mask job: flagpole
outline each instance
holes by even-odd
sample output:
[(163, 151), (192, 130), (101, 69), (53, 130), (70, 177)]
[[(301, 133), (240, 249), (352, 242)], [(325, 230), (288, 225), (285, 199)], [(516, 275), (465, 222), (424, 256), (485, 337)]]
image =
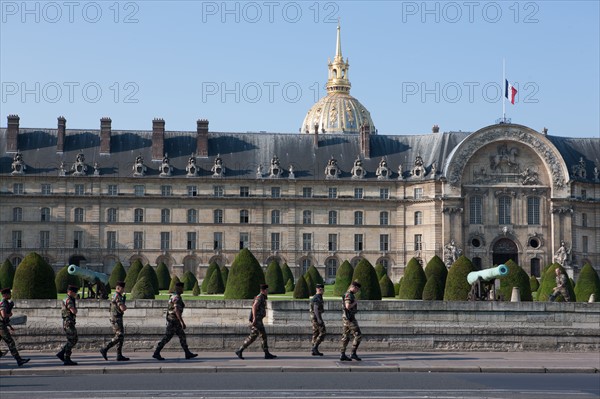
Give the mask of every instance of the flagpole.
[(506, 96), (504, 92), (506, 89), (505, 67), (505, 60), (503, 57), (503, 78), (501, 86), (501, 88), (504, 88), (504, 90), (501, 89), (503, 101), (503, 123), (507, 122), (506, 121), (505, 110), (505, 104)]

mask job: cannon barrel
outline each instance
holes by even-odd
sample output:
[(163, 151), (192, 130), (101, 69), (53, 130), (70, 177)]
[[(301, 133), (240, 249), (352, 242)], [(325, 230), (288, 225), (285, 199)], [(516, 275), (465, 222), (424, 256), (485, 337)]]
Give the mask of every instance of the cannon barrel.
[(489, 281), (495, 279), (495, 278), (504, 276), (508, 274), (508, 267), (504, 263), (494, 268), (485, 269), (480, 271), (470, 272), (467, 276), (467, 280), (469, 284), (473, 284), (480, 277), (485, 281)]
[(70, 265), (67, 270), (69, 274), (80, 277), (89, 282), (94, 283), (100, 282), (105, 285), (107, 285), (109, 281), (109, 276), (103, 273), (96, 272), (88, 269), (81, 268), (75, 265)]

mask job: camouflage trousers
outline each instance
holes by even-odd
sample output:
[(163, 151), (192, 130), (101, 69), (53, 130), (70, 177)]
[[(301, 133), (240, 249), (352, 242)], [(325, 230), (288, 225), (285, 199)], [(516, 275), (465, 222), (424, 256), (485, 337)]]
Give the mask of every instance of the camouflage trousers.
[(65, 357), (68, 358), (71, 356), (73, 347), (77, 344), (78, 340), (78, 336), (76, 328), (74, 322), (68, 321), (63, 321), (63, 328), (65, 332), (67, 340), (63, 348)]
[(249, 346), (260, 336), (262, 340), (262, 348), (264, 351), (268, 351), (267, 334), (262, 320), (255, 322), (255, 325), (251, 325), (251, 332), (242, 345), (242, 349), (246, 349)]
[(107, 350), (116, 345), (118, 355), (122, 354), (122, 350), (124, 339), (124, 331), (123, 320), (122, 316), (117, 318), (112, 318), (111, 323), (114, 335), (112, 339), (108, 344), (106, 348)]
[(565, 288), (560, 288), (555, 291), (549, 296), (549, 300), (552, 302), (561, 295), (562, 295), (565, 301), (566, 302), (570, 302), (570, 296), (568, 290)]
[(312, 325), (312, 345), (316, 347), (322, 343), (326, 335), (326, 329), (324, 321), (323, 320), (320, 324), (314, 316), (311, 317)]
[(348, 344), (350, 340), (350, 336), (353, 335), (354, 337), (352, 345), (352, 352), (356, 352), (357, 349), (362, 339), (362, 334), (356, 319), (349, 320), (343, 316), (343, 332), (342, 334), (340, 352), (345, 353)]
[(176, 319), (169, 319), (168, 317), (165, 335), (162, 339), (158, 344), (156, 350), (159, 353), (163, 348), (176, 334), (179, 338), (180, 344), (183, 349), (187, 352), (188, 348), (186, 336), (185, 332), (179, 320), (175, 318)]
[(13, 357), (18, 360), (20, 357), (16, 347), (16, 344), (10, 333), (9, 327), (3, 323), (0, 322), (0, 339), (6, 343)]

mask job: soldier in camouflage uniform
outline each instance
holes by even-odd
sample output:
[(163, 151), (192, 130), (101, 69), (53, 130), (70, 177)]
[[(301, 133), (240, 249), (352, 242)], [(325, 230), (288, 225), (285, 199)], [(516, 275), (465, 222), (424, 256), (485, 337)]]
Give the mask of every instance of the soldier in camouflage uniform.
[(168, 303), (168, 307), (166, 319), (167, 323), (165, 336), (163, 338), (158, 344), (152, 357), (158, 360), (166, 360), (159, 354), (163, 348), (172, 338), (176, 333), (179, 338), (181, 346), (185, 353), (185, 358), (189, 359), (197, 357), (197, 354), (191, 352), (188, 347), (185, 333), (186, 325), (182, 317), (182, 313), (184, 309), (185, 305), (181, 297), (184, 284), (180, 282), (175, 284), (175, 291), (171, 296)]
[[(14, 340), (11, 335), (11, 331), (15, 331), (10, 324), (10, 317), (12, 317), (12, 309), (15, 305), (11, 300), (11, 292), (10, 288), (5, 288), (0, 291), (2, 295), (2, 299), (0, 302), (0, 339), (6, 342), (10, 352), (16, 361), (19, 367), (30, 361), (30, 359), (24, 359), (20, 357)], [(0, 350), (0, 358), (5, 354)]]
[(78, 288), (77, 286), (69, 285), (67, 291), (67, 297), (63, 300), (62, 307), (63, 328), (66, 334), (67, 342), (64, 346), (61, 351), (55, 355), (63, 362), (63, 364), (68, 366), (73, 365), (77, 365), (77, 363), (71, 360), (72, 348), (78, 343), (78, 337), (76, 327), (76, 317), (77, 313), (76, 300)]
[(123, 315), (127, 308), (125, 304), (126, 296), (123, 294), (125, 286), (125, 282), (121, 281), (117, 281), (115, 289), (115, 292), (112, 297), (110, 307), (111, 319), (110, 319), (114, 334), (114, 336), (107, 346), (100, 349), (101, 354), (105, 360), (108, 360), (107, 353), (110, 348), (116, 345), (117, 347), (117, 361), (127, 361), (131, 359), (122, 355), (122, 350), (124, 339), (124, 334)]
[(326, 327), (322, 315), (324, 312), (324, 303), (323, 296), (324, 286), (321, 284), (316, 284), (316, 293), (310, 301), (310, 310), (313, 334), (312, 335), (312, 356), (323, 356), (323, 353), (319, 352), (318, 348), (324, 339), (326, 332)]
[(558, 267), (555, 269), (556, 279), (556, 286), (553, 291), (553, 293), (549, 297), (550, 302), (554, 302), (559, 295), (562, 295), (565, 301), (566, 302), (570, 302), (570, 297), (567, 286), (568, 282), (568, 278), (564, 272)]
[[(354, 281), (343, 297), (343, 331), (340, 350), (341, 352), (340, 360), (342, 361), (361, 360), (356, 353), (358, 347), (362, 339), (362, 334), (355, 316), (358, 311), (357, 306), (358, 303), (354, 295), (360, 290), (361, 286), (357, 281)], [(350, 357), (346, 356), (345, 352), (350, 339), (351, 333), (354, 337), (352, 348), (352, 353)]]
[(264, 359), (274, 359), (277, 357), (269, 352), (266, 331), (263, 323), (263, 319), (266, 315), (266, 311), (268, 295), (268, 284), (260, 284), (260, 293), (255, 298), (249, 318), (251, 325), (251, 332), (242, 345), (235, 353), (238, 357), (243, 360), (243, 351), (260, 336), (262, 340), (262, 348), (264, 352)]

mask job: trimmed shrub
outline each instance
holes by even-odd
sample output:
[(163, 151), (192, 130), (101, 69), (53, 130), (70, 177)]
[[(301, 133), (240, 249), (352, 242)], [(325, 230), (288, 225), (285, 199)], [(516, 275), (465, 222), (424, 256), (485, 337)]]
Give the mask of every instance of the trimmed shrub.
[(207, 289), (205, 293), (210, 294), (223, 294), (225, 291), (225, 285), (224, 285), (219, 266), (213, 272), (207, 285)]
[(280, 266), (277, 261), (273, 260), (268, 266), (266, 272), (265, 279), (266, 277), (266, 282), (269, 286), (268, 290), (269, 294), (283, 294), (286, 292), (285, 285), (283, 274)]
[(132, 299), (154, 299), (155, 297), (154, 291), (154, 287), (149, 277), (147, 276), (142, 276), (136, 283), (131, 292)]
[[(287, 282), (289, 280), (293, 281), (292, 282), (292, 285), (295, 285), (295, 279), (293, 274), (287, 263), (284, 263), (281, 267), (283, 278), (283, 280)], [(293, 291), (293, 290), (294, 289), (290, 290)]]
[(56, 275), (55, 280), (56, 290), (58, 294), (66, 293), (69, 285), (74, 285), (80, 288), (81, 286), (81, 280), (79, 277), (72, 275), (68, 273), (68, 265), (59, 270), (59, 271)]
[[(542, 281), (538, 290), (537, 301), (548, 301), (551, 294), (556, 286), (556, 280), (555, 269), (560, 268), (564, 274), (565, 273), (564, 269), (561, 265), (557, 263), (553, 263), (547, 267), (543, 277)], [(571, 298), (571, 302), (576, 301), (575, 293), (569, 279), (567, 279), (567, 289)], [(564, 299), (561, 294), (556, 300), (558, 302), (563, 302)]]
[(385, 267), (382, 266), (384, 265), (378, 264), (375, 267), (375, 271), (380, 282), (381, 280), (381, 278), (385, 275), (387, 275), (387, 271)]
[(529, 280), (530, 286), (530, 287), (532, 294), (532, 296), (534, 292), (537, 292), (540, 286), (540, 284), (538, 280), (535, 276), (531, 276)]
[(160, 290), (167, 290), (169, 287), (170, 282), (171, 278), (168, 268), (164, 262), (160, 262), (157, 267), (156, 269), (156, 273), (158, 280), (159, 291)]
[(363, 258), (358, 264), (354, 270), (353, 276), (352, 280), (361, 283), (361, 288), (356, 295), (357, 299), (362, 300), (381, 300), (381, 290), (375, 269), (367, 259)]
[(228, 278), (228, 282), (225, 291), (224, 299), (253, 299), (260, 291), (260, 284), (265, 284), (265, 278), (264, 273), (259, 263), (251, 252), (246, 247), (238, 253), (231, 266)]
[(180, 281), (184, 283), (184, 291), (189, 291), (193, 289), (194, 284), (198, 281), (194, 274), (190, 271), (188, 269), (183, 275)]
[(293, 292), (295, 287), (294, 286), (293, 281), (290, 279), (288, 279), (288, 280), (285, 287), (286, 291), (286, 293), (289, 292)]
[(32, 252), (27, 255), (17, 267), (14, 277), (12, 291), (12, 295), (14, 299), (56, 299), (57, 295), (55, 281), (55, 274), (51, 266), (37, 253)]
[(114, 266), (110, 276), (109, 279), (109, 284), (110, 288), (114, 289), (116, 287), (116, 283), (119, 281), (125, 281), (127, 273), (126, 273), (125, 269), (120, 261), (118, 261)]
[(159, 283), (158, 278), (156, 272), (153, 267), (149, 264), (146, 264), (142, 269), (138, 275), (138, 280), (145, 277), (148, 278), (154, 288), (154, 295), (158, 295), (160, 293), (159, 290)]
[(316, 291), (316, 284), (313, 279), (311, 275), (308, 272), (303, 275), (304, 279), (306, 282), (308, 287), (309, 293), (310, 296), (315, 295)]
[(423, 290), (422, 299), (425, 300), (443, 300), (443, 296), (444, 292), (443, 287), (440, 280), (433, 274), (430, 278), (428, 278)]
[(399, 298), (411, 300), (422, 299), (423, 292), (427, 279), (422, 267), (418, 261), (413, 256), (409, 261), (404, 271), (403, 279), (399, 291)]
[(354, 273), (354, 269), (350, 263), (346, 259), (340, 266), (337, 270), (336, 274), (334, 290), (334, 295), (340, 297), (347, 291), (352, 281), (352, 278)]
[(312, 264), (307, 271), (308, 274), (310, 274), (314, 284), (324, 284), (324, 282), (323, 278), (320, 274), (316, 267)]
[(168, 291), (171, 293), (175, 291), (175, 285), (180, 282), (180, 278), (179, 280), (178, 276), (174, 275), (171, 279), (169, 286), (169, 287)]
[(508, 274), (500, 279), (500, 285), (499, 294), (503, 297), (505, 301), (510, 301), (512, 294), (513, 287), (518, 287), (520, 292), (520, 301), (533, 301), (529, 277), (525, 271), (511, 259), (505, 263), (508, 269)]
[(212, 274), (216, 269), (220, 269), (217, 263), (215, 262), (211, 262), (207, 270), (201, 285), (201, 290), (203, 293), (207, 293), (208, 285), (210, 278)]
[(595, 302), (600, 302), (600, 279), (596, 270), (588, 263), (583, 266), (579, 275), (577, 283), (575, 287), (575, 291), (576, 297), (578, 302), (588, 302), (591, 294), (595, 294)]
[(200, 287), (198, 283), (198, 281), (196, 281), (192, 290), (192, 295), (195, 296), (199, 296), (200, 294)]
[(398, 296), (399, 295), (400, 283), (394, 283), (394, 288), (395, 296)]
[(228, 277), (229, 273), (229, 269), (225, 266), (223, 266), (220, 268), (222, 279), (225, 287), (227, 284)]
[(0, 267), (0, 288), (12, 288), (15, 273), (15, 269), (10, 260), (6, 259)]
[(379, 281), (380, 288), (382, 297), (394, 297), (395, 295), (394, 289), (394, 285), (390, 278), (389, 278), (387, 274), (384, 274)]
[[(305, 299), (309, 298), (310, 294), (309, 293), (309, 288), (307, 283), (304, 277), (300, 276), (297, 281), (294, 289), (293, 296), (294, 299)], [(292, 280), (287, 280), (290, 281)]]
[(448, 270), (441, 258), (435, 254), (429, 261), (426, 266), (424, 271), (428, 281), (431, 275), (435, 275), (441, 283), (442, 287), (442, 292), (443, 294), (443, 289), (446, 283), (447, 276), (448, 274)]
[(139, 273), (143, 268), (141, 261), (135, 260), (130, 266), (127, 272), (125, 281), (126, 285), (125, 288), (126, 292), (131, 292), (137, 281)]
[(449, 270), (444, 292), (444, 300), (449, 301), (466, 301), (470, 290), (471, 286), (467, 281), (467, 274), (475, 270), (473, 264), (466, 256), (462, 255), (452, 264)]

